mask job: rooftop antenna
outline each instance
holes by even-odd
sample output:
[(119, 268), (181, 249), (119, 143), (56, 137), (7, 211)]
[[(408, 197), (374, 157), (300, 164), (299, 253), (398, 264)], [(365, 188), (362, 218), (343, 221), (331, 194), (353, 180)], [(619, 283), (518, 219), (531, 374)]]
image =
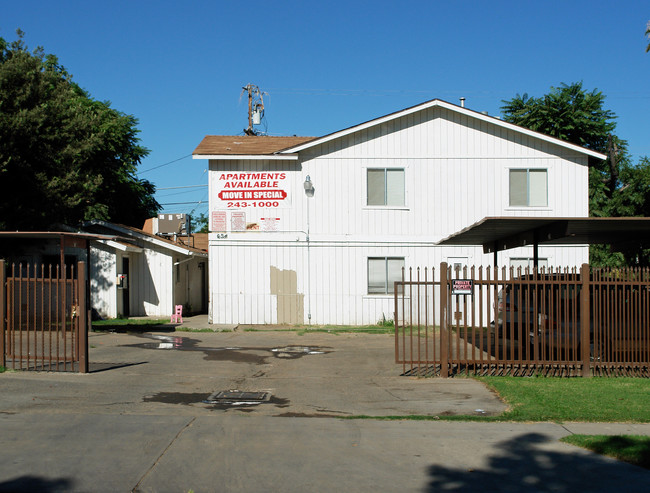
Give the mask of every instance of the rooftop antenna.
[(250, 136), (261, 135), (258, 130), (254, 129), (254, 125), (260, 125), (264, 115), (264, 109), (263, 96), (269, 94), (261, 91), (257, 85), (251, 84), (250, 83), (242, 88), (242, 92), (240, 96), (247, 92), (248, 98), (248, 127), (244, 131), (245, 134)]

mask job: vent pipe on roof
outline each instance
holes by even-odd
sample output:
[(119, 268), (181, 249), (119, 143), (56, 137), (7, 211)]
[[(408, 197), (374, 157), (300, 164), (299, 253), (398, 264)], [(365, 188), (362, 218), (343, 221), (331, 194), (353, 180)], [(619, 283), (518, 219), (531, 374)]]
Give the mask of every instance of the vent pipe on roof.
[(463, 109), (465, 106), (465, 102), (466, 98), (464, 97), (460, 97), (460, 105)]

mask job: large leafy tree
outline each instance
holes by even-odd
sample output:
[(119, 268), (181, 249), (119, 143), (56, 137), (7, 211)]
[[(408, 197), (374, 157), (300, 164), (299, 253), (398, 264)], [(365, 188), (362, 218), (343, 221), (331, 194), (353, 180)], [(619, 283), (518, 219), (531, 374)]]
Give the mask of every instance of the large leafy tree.
[[(627, 149), (627, 143), (614, 134), (616, 129), (614, 113), (605, 108), (605, 96), (597, 90), (585, 91), (580, 83), (562, 84), (559, 88), (552, 87), (549, 93), (539, 98), (518, 95), (511, 100), (505, 101), (502, 108), (504, 120), (605, 154), (609, 157), (604, 161), (591, 162), (589, 172), (590, 216), (647, 216), (650, 211), (650, 163), (645, 157), (638, 166), (632, 165)], [(590, 250), (591, 264), (615, 266), (640, 264), (649, 265), (650, 255), (638, 247), (620, 251), (613, 251), (607, 246), (593, 246)]]
[(101, 219), (141, 227), (146, 218), (156, 214), (159, 206), (153, 197), (155, 189), (152, 183), (136, 178), (137, 165), (149, 151), (139, 144), (136, 118), (111, 108), (109, 103), (97, 101), (77, 85), (55, 56), (45, 54), (41, 47), (30, 52), (24, 43), (22, 34), (19, 30), (17, 40), (9, 43), (0, 37), (0, 197), (0, 229), (18, 229), (33, 230), (49, 228), (58, 223), (75, 225), (84, 220)]
[(626, 142), (613, 135), (616, 126), (614, 113), (604, 107), (605, 96), (597, 90), (585, 91), (581, 82), (568, 85), (563, 83), (560, 87), (552, 87), (549, 93), (537, 98), (526, 95), (518, 95), (511, 100), (503, 102), (502, 109), (504, 120), (510, 122), (610, 156), (606, 161), (593, 163), (590, 169), (590, 211), (592, 215), (601, 216), (609, 214), (606, 208), (618, 185), (618, 170), (620, 159), (626, 155)]

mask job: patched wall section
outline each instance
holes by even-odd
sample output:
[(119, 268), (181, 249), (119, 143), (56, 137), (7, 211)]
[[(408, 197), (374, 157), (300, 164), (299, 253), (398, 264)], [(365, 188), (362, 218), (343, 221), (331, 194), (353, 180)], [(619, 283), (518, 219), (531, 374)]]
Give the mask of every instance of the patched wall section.
[(298, 293), (297, 286), (297, 273), (292, 270), (281, 270), (271, 265), (270, 270), (270, 281), (271, 293), (277, 297), (277, 324), (304, 324), (304, 294)]

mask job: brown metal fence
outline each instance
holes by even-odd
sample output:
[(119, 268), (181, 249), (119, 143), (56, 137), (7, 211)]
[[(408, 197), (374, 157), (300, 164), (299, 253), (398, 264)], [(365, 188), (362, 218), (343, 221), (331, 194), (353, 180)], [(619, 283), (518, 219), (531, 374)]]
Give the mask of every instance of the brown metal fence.
[(395, 358), (405, 374), (446, 377), (459, 372), (486, 375), (523, 375), (540, 374), (565, 376), (616, 375), (650, 376), (650, 270), (642, 269), (591, 270), (586, 263), (579, 269), (553, 269), (529, 270), (498, 268), (465, 268), (454, 271), (443, 262), (436, 275), (436, 269), (410, 269), (395, 286)]
[(87, 349), (88, 345), (85, 262), (80, 262), (75, 266), (66, 267), (23, 264), (7, 265), (0, 259), (0, 365), (13, 369), (56, 371), (78, 371), (84, 373), (88, 371)]

